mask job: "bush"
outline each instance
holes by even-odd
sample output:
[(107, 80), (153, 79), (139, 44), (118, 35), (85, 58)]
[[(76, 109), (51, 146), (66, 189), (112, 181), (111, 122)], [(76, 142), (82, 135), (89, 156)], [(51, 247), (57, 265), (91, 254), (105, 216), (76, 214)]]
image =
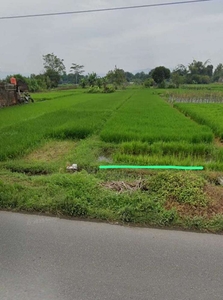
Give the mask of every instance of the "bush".
[(169, 89), (174, 89), (178, 87), (174, 84), (172, 83), (171, 83), (166, 87)]
[(151, 78), (148, 79), (144, 81), (144, 86), (145, 88), (149, 88), (153, 86), (154, 86), (155, 82), (155, 81)]
[(162, 81), (162, 82), (158, 84), (158, 88), (163, 89), (167, 88), (166, 87), (166, 85), (165, 81)]
[(111, 93), (115, 92), (115, 88), (112, 86), (108, 86), (104, 87), (104, 88), (102, 92), (105, 93)]
[(150, 192), (156, 193), (162, 196), (166, 200), (173, 200), (179, 203), (184, 204), (189, 204), (195, 206), (207, 206), (208, 200), (204, 193), (204, 189), (205, 181), (204, 179), (192, 173), (188, 173), (186, 177), (184, 173), (180, 173), (165, 172), (159, 174), (151, 179), (148, 184), (148, 188)]
[(115, 88), (112, 86), (105, 86), (104, 88), (100, 88), (97, 86), (93, 86), (95, 87), (90, 87), (87, 91), (87, 93), (111, 93), (115, 92)]
[(95, 86), (91, 86), (87, 91), (87, 93), (101, 93), (102, 91), (99, 87)]
[(58, 205), (58, 210), (64, 214), (65, 215), (67, 215), (75, 217), (83, 217), (88, 215), (88, 209), (86, 201), (79, 199), (73, 198), (72, 195), (68, 195), (64, 201)]

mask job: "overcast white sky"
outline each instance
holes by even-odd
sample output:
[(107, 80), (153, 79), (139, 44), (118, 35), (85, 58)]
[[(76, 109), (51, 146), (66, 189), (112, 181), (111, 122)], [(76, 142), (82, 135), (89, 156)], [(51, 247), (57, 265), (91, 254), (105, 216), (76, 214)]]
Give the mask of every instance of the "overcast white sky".
[[(205, 61), (209, 58), (214, 66), (223, 61), (223, 0), (214, 0), (209, 2), (154, 8), (147, 8), (131, 10), (74, 15), (70, 15), (28, 19), (0, 20), (1, 31), (0, 54), (0, 73), (20, 73), (24, 74), (39, 73), (43, 71), (43, 64), (42, 55), (52, 52), (64, 60), (68, 73), (72, 63), (84, 64), (86, 73), (94, 71), (99, 74), (104, 73), (117, 66), (131, 72), (143, 69), (152, 68), (161, 65), (172, 68), (181, 63), (186, 65), (194, 59)], [(53, 12), (70, 11), (89, 9), (170, 2), (176, 2), (180, 0), (64, 0), (0, 0), (0, 16), (5, 16)]]

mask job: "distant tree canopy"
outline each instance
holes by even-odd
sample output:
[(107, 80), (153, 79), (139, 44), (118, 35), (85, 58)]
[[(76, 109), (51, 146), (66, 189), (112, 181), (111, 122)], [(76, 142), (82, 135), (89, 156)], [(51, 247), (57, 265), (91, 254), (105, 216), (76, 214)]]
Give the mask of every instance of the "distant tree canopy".
[[(66, 69), (64, 64), (64, 60), (58, 57), (53, 53), (43, 55), (44, 72), (41, 74), (31, 74), (30, 76), (26, 77), (20, 74), (15, 74), (11, 76), (16, 77), (17, 81), (24, 82), (28, 87), (30, 92), (35, 92), (58, 87), (59, 84), (78, 84), (83, 88), (88, 87), (103, 88), (105, 91), (111, 87), (110, 84), (113, 84), (117, 88), (125, 84), (130, 83), (138, 84), (148, 88), (158, 85), (158, 87), (178, 87), (182, 84), (208, 84), (212, 82), (223, 82), (223, 63), (219, 63), (215, 69), (208, 59), (205, 62), (194, 60), (186, 66), (180, 63), (172, 72), (164, 66), (159, 66), (146, 73), (142, 71), (135, 74), (116, 67), (114, 70), (110, 70), (105, 77), (100, 77), (94, 72), (87, 75), (83, 75), (84, 70), (84, 66), (73, 63), (70, 68), (70, 73), (66, 75)], [(11, 75), (6, 77), (2, 82), (9, 82)]]
[(134, 75), (134, 77), (136, 81), (140, 81), (144, 82), (145, 80), (149, 78), (149, 74), (146, 74), (146, 73), (142, 71), (143, 72), (139, 72)]
[(170, 70), (169, 69), (164, 67), (165, 66), (160, 66), (158, 67), (157, 67), (153, 70), (152, 75), (153, 80), (158, 84), (160, 84), (164, 82), (166, 80), (170, 78), (171, 74)]
[(126, 73), (125, 71), (125, 77), (127, 81), (127, 82), (131, 82), (134, 81), (135, 75), (134, 77), (134, 73), (133, 75), (132, 73), (127, 71)]
[(87, 78), (86, 78), (88, 85), (94, 87), (96, 85), (98, 78), (97, 74), (95, 72), (91, 72), (93, 73), (88, 74)]
[(56, 71), (52, 69), (48, 69), (44, 74), (46, 78), (46, 82), (47, 88), (55, 88), (59, 85), (61, 77), (59, 73)]
[[(180, 83), (193, 84), (209, 84), (207, 83), (218, 81), (221, 76), (215, 75), (217, 76), (214, 76), (215, 72), (212, 71), (214, 71), (214, 67), (210, 62), (209, 60), (205, 61), (204, 63), (200, 61), (193, 60), (187, 67), (183, 65), (179, 65), (173, 70), (172, 74), (172, 78), (173, 82)], [(220, 75), (218, 72), (217, 73)]]
[(213, 65), (207, 65), (209, 61), (208, 60), (204, 63), (200, 61), (193, 60), (193, 62), (188, 66), (187, 83), (210, 83), (213, 73)]
[(54, 70), (56, 72), (60, 75), (63, 75), (66, 71), (66, 70), (65, 66), (63, 62), (64, 60), (59, 58), (53, 53), (45, 55), (43, 55), (44, 67), (44, 68), (47, 72), (49, 70)]
[(75, 75), (76, 83), (75, 81), (76, 85), (80, 79), (80, 75), (84, 72), (84, 68), (83, 70), (84, 66), (83, 65), (79, 65), (74, 63), (73, 62), (71, 68), (70, 66), (70, 71)]
[(194, 75), (206, 75), (210, 77), (212, 76), (213, 70), (213, 65), (207, 65), (209, 61), (208, 59), (205, 63), (204, 63), (200, 61), (193, 60), (193, 62), (189, 64), (188, 69), (189, 69), (189, 73), (193, 76)]
[(66, 69), (64, 64), (63, 61), (65, 60), (58, 58), (54, 53), (50, 53), (52, 54), (43, 55), (44, 66), (45, 72), (44, 74), (46, 78), (50, 79), (50, 82), (47, 83), (47, 80), (46, 83), (48, 88), (53, 88), (58, 86), (62, 75), (66, 73)]
[(126, 82), (126, 78), (125, 71), (122, 69), (118, 69), (120, 68), (115, 67), (115, 69), (108, 72), (106, 76), (108, 80), (108, 82), (113, 84), (117, 87), (124, 84)]
[(218, 65), (214, 71), (213, 76), (213, 81), (216, 82), (223, 81), (223, 64), (219, 63), (221, 64), (218, 64)]
[(187, 68), (182, 64), (179, 65), (174, 69), (172, 73), (178, 74), (180, 76), (186, 76), (188, 72)]

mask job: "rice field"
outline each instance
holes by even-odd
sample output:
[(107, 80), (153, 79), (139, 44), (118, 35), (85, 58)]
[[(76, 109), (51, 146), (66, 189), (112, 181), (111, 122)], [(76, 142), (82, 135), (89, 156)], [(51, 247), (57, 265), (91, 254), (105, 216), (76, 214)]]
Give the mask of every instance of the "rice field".
[(129, 96), (130, 91), (117, 93), (119, 97), (112, 95), (87, 95), (82, 92), (80, 96), (75, 93), (71, 96), (57, 98), (44, 102), (35, 102), (34, 104), (12, 107), (0, 110), (0, 160), (22, 156), (35, 148), (44, 140), (49, 138), (64, 139), (83, 139), (101, 129), (114, 110), (120, 106)]
[[(38, 94), (34, 94), (35, 103), (26, 105), (12, 107), (0, 110), (0, 161), (5, 161), (11, 159), (21, 158), (38, 148), (49, 140), (73, 140), (82, 144), (81, 140), (86, 140), (85, 147), (89, 147), (86, 156), (91, 157), (90, 151), (94, 151), (91, 144), (87, 143), (89, 137), (93, 136), (100, 140), (103, 145), (101, 152), (102, 157), (106, 156), (106, 163), (129, 164), (147, 164), (204, 165), (207, 169), (216, 170), (223, 169), (222, 161), (223, 155), (223, 150), (213, 145), (214, 135), (212, 131), (216, 132), (222, 128), (220, 121), (216, 125), (216, 131), (210, 123), (186, 117), (183, 113), (177, 110), (183, 110), (185, 104), (177, 104), (173, 107), (152, 90), (144, 89), (128, 89), (111, 94), (88, 94), (81, 90), (66, 91)], [(210, 111), (210, 117), (216, 121), (216, 110)], [(222, 108), (220, 104), (213, 104), (213, 109)], [(100, 162), (95, 159), (93, 166), (99, 166)], [(81, 158), (84, 167), (86, 164), (87, 158)], [(222, 111), (220, 109), (219, 114), (219, 121)]]
[(139, 141), (151, 143), (158, 141), (170, 142), (171, 141), (186, 141), (192, 143), (199, 143), (203, 142), (207, 143), (211, 143), (213, 139), (213, 135), (211, 131), (207, 126), (199, 125), (195, 122), (185, 117), (162, 99), (158, 95), (154, 95), (151, 91), (143, 90), (139, 90), (138, 92), (133, 94), (131, 98), (126, 102), (123, 105), (106, 124), (101, 133), (101, 138), (105, 141), (118, 143), (128, 141)]
[(223, 139), (223, 104), (188, 104), (176, 103), (174, 106), (180, 111), (194, 120), (200, 124), (205, 125), (211, 128), (217, 137), (219, 137), (222, 141)]

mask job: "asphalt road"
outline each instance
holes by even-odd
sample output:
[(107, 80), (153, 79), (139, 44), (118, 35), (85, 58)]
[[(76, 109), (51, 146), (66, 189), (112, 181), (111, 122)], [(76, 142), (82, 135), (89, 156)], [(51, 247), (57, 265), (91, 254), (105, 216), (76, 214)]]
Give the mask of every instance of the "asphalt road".
[(54, 218), (0, 212), (0, 300), (17, 300), (106, 300), (131, 299), (140, 300), (223, 300), (223, 236), (183, 232), (123, 227), (114, 225), (65, 220)]

